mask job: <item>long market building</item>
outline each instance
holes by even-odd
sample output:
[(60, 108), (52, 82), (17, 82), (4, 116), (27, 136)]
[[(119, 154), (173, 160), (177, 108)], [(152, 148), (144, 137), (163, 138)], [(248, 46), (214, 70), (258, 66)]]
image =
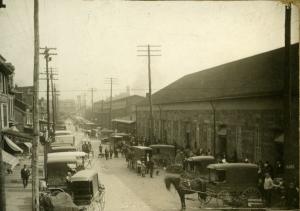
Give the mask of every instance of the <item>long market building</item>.
[[(298, 43), (291, 46), (292, 105), (292, 121), (290, 139), (285, 136), (285, 86), (284, 48), (277, 49), (215, 67), (187, 75), (174, 82), (152, 95), (154, 127), (153, 131), (155, 142), (173, 144), (183, 148), (188, 148), (195, 152), (201, 148), (206, 151), (210, 151), (216, 156), (224, 156), (241, 160), (248, 158), (251, 162), (268, 161), (273, 164), (278, 160), (283, 161), (288, 172), (293, 172), (293, 177), (298, 177), (299, 167), (298, 155), (299, 151), (298, 136), (299, 99), (298, 64)], [(150, 128), (148, 99), (137, 106), (137, 133), (139, 137), (149, 137)]]

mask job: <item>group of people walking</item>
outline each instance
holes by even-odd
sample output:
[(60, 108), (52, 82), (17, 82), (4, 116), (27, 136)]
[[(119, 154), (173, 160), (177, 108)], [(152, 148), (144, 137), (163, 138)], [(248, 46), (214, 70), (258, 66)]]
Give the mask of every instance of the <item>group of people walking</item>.
[(283, 177), (284, 169), (283, 164), (279, 161), (277, 161), (274, 167), (267, 161), (265, 162), (260, 161), (258, 164), (258, 186), (265, 202), (266, 207), (270, 207), (276, 205), (281, 206), (285, 206), (289, 208), (297, 208), (299, 203), (299, 188), (297, 188), (295, 182), (289, 182), (288, 184), (284, 184)]
[[(104, 155), (106, 160), (114, 158), (113, 157), (114, 152), (113, 150), (110, 146), (108, 150), (108, 148), (107, 146), (104, 150)], [(99, 146), (99, 154), (102, 158), (103, 152), (103, 147), (101, 143)], [(116, 152), (115, 155), (116, 157)]]
[(82, 147), (82, 151), (86, 153), (89, 159), (90, 153), (93, 153), (91, 142), (83, 142)]

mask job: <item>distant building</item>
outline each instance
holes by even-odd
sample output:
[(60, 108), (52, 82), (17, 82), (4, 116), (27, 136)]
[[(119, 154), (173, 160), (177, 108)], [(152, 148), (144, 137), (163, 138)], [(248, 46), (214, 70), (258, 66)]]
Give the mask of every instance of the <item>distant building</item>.
[[(298, 133), (299, 101), (298, 45), (292, 45), (291, 50), (291, 62), (293, 102), (291, 133), (290, 139), (284, 138), (285, 122), (284, 80), (285, 76), (284, 59), (284, 49), (282, 48), (271, 51), (187, 75), (174, 82), (152, 95), (153, 104), (154, 130), (155, 141), (170, 144), (175, 144), (179, 147), (188, 148), (195, 152), (201, 148), (211, 152), (220, 157), (224, 155), (230, 160), (242, 160), (246, 158), (255, 163), (260, 160), (269, 161), (274, 164), (276, 160), (281, 160), (286, 164), (286, 168), (294, 168), (294, 173), (298, 171), (299, 138)], [(149, 137), (149, 110), (148, 99), (137, 106), (137, 134), (141, 137)]]
[(111, 118), (112, 122), (110, 122), (110, 101), (99, 101), (94, 103), (94, 121), (101, 125), (102, 127), (109, 128), (112, 126), (120, 132), (134, 133), (135, 131), (136, 109), (136, 104), (140, 102), (146, 98), (141, 96), (135, 95), (131, 95), (133, 96), (130, 96), (118, 99), (112, 101), (112, 109)]
[(76, 103), (74, 99), (59, 99), (58, 104), (60, 114), (64, 114), (67, 115), (76, 113)]

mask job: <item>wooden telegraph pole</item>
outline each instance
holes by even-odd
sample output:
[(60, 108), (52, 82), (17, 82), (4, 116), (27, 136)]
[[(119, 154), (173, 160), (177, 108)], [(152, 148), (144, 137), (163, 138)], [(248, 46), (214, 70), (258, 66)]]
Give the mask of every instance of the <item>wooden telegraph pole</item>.
[(57, 55), (57, 53), (51, 53), (48, 51), (52, 50), (56, 50), (56, 48), (49, 48), (46, 46), (45, 48), (40, 48), (40, 49), (45, 51), (39, 54), (45, 55), (44, 56), (46, 63), (46, 72), (47, 90), (47, 131), (48, 137), (46, 137), (46, 140), (44, 144), (44, 172), (46, 182), (48, 178), (47, 170), (46, 165), (47, 167), (47, 160), (48, 148), (49, 142), (48, 142), (50, 135), (52, 135), (51, 138), (53, 135), (54, 134), (50, 134), (50, 105), (49, 101), (50, 95), (49, 90), (50, 92), (50, 86), (49, 67), (49, 62), (50, 62), (52, 58), (51, 59), (50, 55)]
[(39, 94), (39, 0), (34, 0), (34, 74), (33, 79), (34, 83), (33, 110), (33, 123), (34, 137), (32, 145), (32, 210), (35, 211), (39, 211), (39, 189), (38, 166), (38, 155), (39, 133), (39, 108), (38, 104)]
[(55, 134), (56, 118), (55, 114), (56, 112), (56, 104), (55, 106), (56, 102), (55, 97), (56, 94), (54, 88), (54, 83), (53, 81), (58, 79), (54, 79), (53, 75), (57, 75), (57, 73), (53, 73), (53, 68), (50, 68), (50, 77), (51, 83), (52, 103), (52, 123), (53, 121), (52, 128), (53, 134), (52, 139), (54, 140), (52, 140), (54, 143), (55, 139)]
[(111, 78), (107, 78), (106, 84), (110, 84), (110, 104), (109, 119), (109, 125), (108, 123), (109, 129), (112, 129), (112, 104), (113, 88), (113, 84), (115, 84), (115, 82), (116, 78), (115, 78), (109, 77)]
[[(138, 52), (143, 53), (137, 56), (143, 56), (148, 58), (148, 80), (149, 94), (148, 98), (149, 102), (149, 118), (150, 124), (149, 131), (150, 145), (153, 141), (154, 133), (154, 122), (153, 117), (152, 98), (152, 89), (151, 70), (151, 57), (154, 56), (161, 56), (160, 54), (156, 54), (161, 52), (162, 51), (158, 48), (162, 47), (159, 45), (148, 45), (150, 44), (146, 45), (137, 46), (138, 48)], [(153, 53), (155, 54), (150, 54)], [(154, 49), (151, 49), (152, 48)]]
[[(0, 139), (0, 195), (1, 193), (0, 200), (0, 210), (5, 211), (6, 211), (6, 203), (5, 186), (5, 170), (4, 165), (2, 152), (3, 146), (3, 137), (1, 134)], [(2, 8), (6, 8), (6, 5), (2, 3), (4, 2), (1, 0), (0, 1), (0, 9)]]

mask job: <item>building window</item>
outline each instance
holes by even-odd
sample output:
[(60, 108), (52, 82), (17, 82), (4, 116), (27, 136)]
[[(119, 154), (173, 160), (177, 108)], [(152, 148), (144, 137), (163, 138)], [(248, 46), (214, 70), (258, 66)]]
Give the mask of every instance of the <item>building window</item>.
[(4, 128), (8, 127), (8, 105), (3, 103), (2, 105), (1, 103), (1, 118), (2, 128)]

